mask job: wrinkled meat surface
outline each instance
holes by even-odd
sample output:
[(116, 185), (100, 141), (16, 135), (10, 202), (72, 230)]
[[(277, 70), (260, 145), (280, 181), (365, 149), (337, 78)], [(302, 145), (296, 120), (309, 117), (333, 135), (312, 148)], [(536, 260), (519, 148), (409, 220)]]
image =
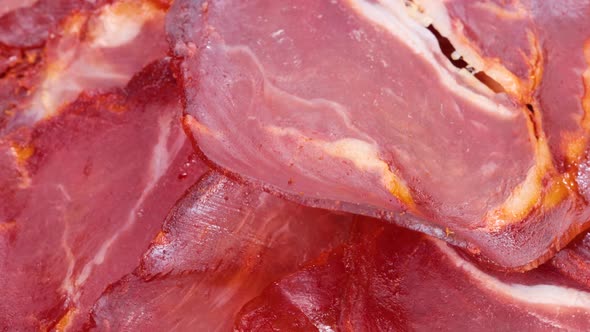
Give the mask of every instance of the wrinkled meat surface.
[(296, 270), (303, 263), (342, 243), (348, 237), (351, 223), (351, 216), (337, 215), (324, 210), (304, 207), (238, 184), (216, 173), (211, 173), (202, 178), (171, 211), (162, 229), (143, 258), (139, 268), (132, 274), (125, 277), (105, 291), (94, 307), (91, 326), (98, 330), (133, 330), (226, 331), (231, 329), (234, 317), (242, 305), (257, 295), (271, 282)]

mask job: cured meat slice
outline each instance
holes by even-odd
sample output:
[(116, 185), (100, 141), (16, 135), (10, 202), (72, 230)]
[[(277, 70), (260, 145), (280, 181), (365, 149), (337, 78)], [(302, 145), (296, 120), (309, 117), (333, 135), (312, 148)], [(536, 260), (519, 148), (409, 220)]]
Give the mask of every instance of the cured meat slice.
[(100, 0), (3, 0), (0, 9), (0, 44), (10, 47), (19, 48), (29, 48), (42, 46), (47, 40), (57, 33), (56, 29), (60, 22), (69, 15), (75, 12), (85, 12), (105, 2)]
[(571, 245), (561, 251), (550, 261), (551, 265), (560, 271), (564, 275), (579, 283), (580, 287), (584, 287), (590, 290), (590, 233), (588, 233), (580, 239)]
[[(42, 51), (17, 49), (17, 54), (8, 52), (7, 77), (1, 80), (0, 93), (7, 95), (7, 99), (3, 101), (6, 112), (2, 114), (4, 126), (11, 130), (24, 124), (30, 125), (41, 119), (55, 115), (60, 109), (77, 98), (82, 91), (103, 91), (116, 87), (124, 87), (134, 74), (153, 61), (165, 56), (168, 48), (164, 32), (164, 17), (168, 7), (146, 0), (122, 0), (100, 6), (93, 11), (76, 11), (63, 18), (54, 36), (46, 42)], [(61, 9), (67, 14), (68, 5), (62, 4)]]
[(0, 128), (6, 127), (7, 123), (23, 100), (25, 100), (39, 79), (44, 55), (43, 47), (50, 35), (54, 38), (61, 21), (75, 11), (84, 12), (99, 4), (84, 1), (60, 0), (35, 0), (15, 1), (9, 0), (2, 2), (0, 9), (0, 110)]
[(558, 164), (564, 173), (563, 177), (574, 186), (587, 202), (590, 198), (590, 170), (589, 166), (590, 114), (590, 22), (586, 19), (590, 13), (590, 1), (569, 2), (560, 7), (552, 2), (532, 1), (530, 12), (535, 22), (536, 36), (544, 57), (541, 77), (537, 88), (534, 92), (535, 101), (543, 119), (543, 128)]
[(168, 26), (175, 54), (179, 58), (186, 102), (185, 126), (191, 131), (202, 153), (215, 165), (302, 203), (385, 218), (465, 247), (482, 259), (507, 269), (529, 269), (546, 260), (584, 228), (590, 212), (555, 166), (546, 138), (538, 132), (537, 122), (524, 101), (506, 93), (498, 93), (465, 70), (454, 67), (441, 51), (437, 40), (411, 8), (411, 2), (353, 0), (308, 2), (304, 5), (286, 1), (250, 1), (246, 4), (230, 0), (210, 1), (181, 0), (174, 3)]
[(412, 0), (408, 10), (424, 25), (429, 25), (440, 33), (443, 37), (448, 38), (455, 52), (452, 57), (456, 59), (461, 58), (472, 72), (483, 72), (494, 80), (500, 85), (500, 89), (518, 99), (526, 102), (530, 102), (531, 92), (537, 87), (543, 73), (543, 51), (539, 42), (537, 34), (539, 26), (535, 26), (530, 10), (529, 0), (521, 1), (504, 1), (490, 0), (473, 2), (457, 0), (446, 1), (434, 0)]
[(431, 18), (432, 25), (448, 37), (457, 48), (458, 53), (479, 70), (485, 70), (496, 80), (502, 83), (514, 97), (530, 104), (536, 115), (538, 135), (546, 138), (560, 176), (574, 194), (582, 196), (584, 200), (576, 205), (585, 205), (589, 198), (588, 183), (588, 144), (589, 136), (588, 113), (590, 109), (588, 89), (590, 85), (590, 24), (586, 18), (590, 12), (590, 3), (586, 1), (570, 1), (558, 4), (551, 2), (531, 0), (510, 2), (498, 1), (475, 2), (458, 0), (442, 1), (413, 1), (425, 15)]
[(332, 249), (348, 238), (352, 217), (301, 206), (239, 184), (216, 173), (210, 173), (202, 178), (171, 211), (162, 230), (155, 239), (143, 259), (141, 265), (135, 272), (108, 288), (96, 304), (93, 311), (93, 322), (88, 326), (100, 331), (139, 330), (226, 331), (231, 329), (235, 315), (242, 305), (255, 296), (272, 281), (296, 270), (303, 262), (321, 255), (322, 251)]
[(423, 235), (365, 219), (345, 250), (336, 250), (324, 258), (309, 263), (307, 267), (276, 282), (242, 309), (236, 322), (236, 329), (240, 331), (271, 331), (282, 330), (297, 331), (376, 330), (476, 330), (480, 331), (541, 330), (587, 330), (590, 326), (590, 292), (573, 287), (572, 283), (549, 268), (544, 268), (523, 274), (496, 274), (482, 269), (440, 241)]
[(161, 60), (149, 66), (124, 89), (93, 96), (84, 95), (53, 118), (39, 123), (30, 130), (24, 128), (1, 139), (0, 218), (0, 286), (3, 296), (0, 306), (0, 329), (21, 330), (78, 329), (87, 318), (90, 307), (108, 285), (134, 269), (177, 198), (206, 170), (196, 157), (180, 125), (181, 106), (168, 60)]
[[(332, 331), (338, 324), (342, 299), (340, 293), (346, 286), (346, 273), (343, 260), (342, 249), (323, 259), (313, 263), (306, 268), (275, 283), (263, 292), (261, 296), (248, 303), (239, 313), (234, 330), (242, 331), (247, 330), (270, 331)], [(399, 328), (401, 324), (392, 324), (387, 326), (391, 329)], [(292, 298), (295, 303), (288, 303)], [(301, 301), (297, 301), (300, 296)]]
[(25, 8), (35, 4), (36, 0), (27, 0), (23, 1), (11, 0), (7, 0), (3, 2), (3, 6), (0, 10), (0, 17), (14, 10), (21, 8)]
[[(540, 114), (538, 128), (547, 138), (558, 167), (579, 183), (582, 194), (587, 198), (587, 171), (584, 165), (577, 175), (579, 163), (587, 159), (586, 154), (590, 127), (586, 114), (590, 109), (588, 91), (590, 72), (590, 24), (586, 18), (590, 12), (590, 3), (586, 1), (573, 1), (557, 4), (550, 2), (533, 0), (517, 1), (508, 6), (501, 1), (477, 2), (454, 0), (445, 2), (435, 1), (415, 1), (423, 12), (434, 17), (432, 24), (450, 38), (468, 61), (483, 70), (489, 70), (490, 76), (506, 85), (508, 91), (529, 102)], [(497, 25), (499, 19), (503, 24)]]

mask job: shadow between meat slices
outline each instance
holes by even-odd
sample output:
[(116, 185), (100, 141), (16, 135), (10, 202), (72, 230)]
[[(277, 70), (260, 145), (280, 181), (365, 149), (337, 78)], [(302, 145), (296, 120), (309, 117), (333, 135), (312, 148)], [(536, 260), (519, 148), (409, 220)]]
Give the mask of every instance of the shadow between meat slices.
[(590, 291), (590, 233), (586, 233), (570, 245), (561, 251), (550, 261), (550, 265), (561, 272), (560, 273), (570, 278), (579, 284), (577, 285)]
[(297, 270), (304, 262), (322, 255), (324, 251), (332, 250), (348, 238), (352, 217), (289, 202), (231, 180), (215, 172), (211, 172), (200, 179), (170, 212), (162, 230), (154, 240), (137, 270), (109, 287), (94, 306), (92, 320), (88, 327), (98, 330), (139, 330), (230, 331), (236, 312), (248, 301), (259, 294), (269, 283)]
[(506, 274), (485, 270), (460, 254), (440, 240), (376, 221), (364, 219), (356, 222), (353, 235), (347, 244), (300, 270), (272, 284), (261, 295), (244, 306), (238, 315), (235, 327), (237, 331), (359, 331), (412, 330), (421, 331), (444, 330), (458, 331), (569, 330), (581, 331), (590, 328), (590, 288), (576, 287), (575, 283), (548, 265), (529, 272)]
[[(307, 205), (351, 212), (382, 218), (461, 246), (482, 261), (506, 270), (528, 270), (549, 259), (589, 225), (590, 211), (570, 175), (562, 172), (560, 155), (553, 150), (537, 100), (517, 89), (513, 91), (494, 71), (474, 73), (455, 67), (441, 50), (435, 35), (423, 23), (434, 20), (415, 8), (417, 1), (368, 1), (364, 0), (314, 1), (298, 4), (287, 1), (251, 1), (247, 3), (231, 0), (207, 1), (181, 0), (175, 2), (168, 16), (167, 28), (178, 65), (185, 101), (184, 125), (211, 164), (248, 182)], [(531, 87), (537, 87), (542, 63), (534, 60), (530, 65), (535, 76)], [(524, 51), (535, 53), (534, 45)]]
[(176, 84), (166, 59), (150, 65), (133, 79), (127, 88), (93, 96), (84, 95), (64, 109), (60, 114), (0, 139), (0, 196), (0, 248), (0, 287), (3, 291), (3, 298), (0, 302), (0, 329), (15, 330), (78, 330), (86, 320), (91, 306), (107, 286), (133, 270), (177, 198), (205, 171), (206, 167), (196, 158), (180, 123), (181, 108)]

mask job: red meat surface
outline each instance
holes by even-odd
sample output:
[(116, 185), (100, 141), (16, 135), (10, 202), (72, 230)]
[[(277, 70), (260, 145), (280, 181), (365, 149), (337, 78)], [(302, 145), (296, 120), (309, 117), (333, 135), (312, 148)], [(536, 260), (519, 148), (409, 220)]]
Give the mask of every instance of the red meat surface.
[[(181, 1), (175, 2), (167, 24), (174, 54), (179, 58), (186, 114), (184, 121), (203, 155), (212, 163), (253, 184), (260, 185), (300, 203), (380, 217), (464, 247), (482, 260), (508, 270), (527, 270), (541, 264), (587, 227), (590, 212), (583, 196), (584, 185), (576, 185), (586, 177), (563, 171), (563, 157), (554, 150), (544, 128), (551, 126), (566, 131), (560, 120), (552, 120), (540, 99), (556, 93), (563, 99), (582, 103), (583, 76), (578, 67), (571, 70), (567, 88), (550, 68), (565, 60), (550, 54), (544, 61), (545, 47), (560, 55), (569, 53), (569, 46), (554, 44), (556, 35), (538, 47), (535, 37), (530, 61), (531, 83), (512, 88), (492, 71), (486, 80), (452, 64), (441, 49), (440, 42), (424, 23), (435, 20), (415, 1), (317, 1), (299, 4), (288, 1)], [(576, 56), (582, 57), (581, 34), (566, 41), (579, 48)], [(573, 15), (572, 26), (587, 24), (582, 15)], [(553, 25), (552, 15), (538, 8), (539, 15)], [(522, 52), (506, 52), (506, 58), (526, 54), (528, 43)], [(523, 74), (521, 62), (510, 65)], [(435, 12), (445, 14), (443, 3), (431, 2), (443, 8)], [(560, 10), (575, 13), (577, 5)], [(527, 40), (517, 33), (515, 41)]]
[(2, 245), (0, 287), (3, 292), (3, 300), (0, 304), (0, 325), (3, 329), (36, 330), (69, 326), (74, 327), (86, 320), (89, 309), (107, 285), (133, 270), (174, 203), (206, 168), (196, 157), (180, 125), (181, 108), (167, 60), (151, 64), (125, 88), (110, 93), (81, 97), (56, 116), (16, 135), (3, 138), (2, 145), (12, 147), (2, 154), (3, 181), (2, 196), (2, 221), (0, 234)]
[(210, 173), (198, 181), (170, 212), (162, 230), (155, 238), (137, 270), (108, 288), (95, 305), (90, 326), (99, 331), (175, 330), (180, 331), (230, 331), (236, 314), (245, 303), (257, 295), (271, 282), (296, 270), (304, 263), (339, 245), (348, 238), (352, 216), (333, 214), (328, 211), (301, 206), (239, 184), (217, 173)]
[(252, 0), (0, 0), (0, 331), (8, 331), (466, 331), (590, 331), (590, 181), (590, 0), (332, 0), (328, 1)]
[(500, 274), (483, 270), (474, 263), (463, 257), (442, 241), (373, 220), (361, 220), (347, 245), (318, 260), (312, 262), (299, 271), (274, 283), (241, 310), (235, 328), (239, 331), (379, 331), (387, 330), (418, 331), (446, 330), (512, 331), (586, 330), (590, 317), (590, 288), (579, 289), (572, 286), (571, 280), (550, 268), (521, 274)]

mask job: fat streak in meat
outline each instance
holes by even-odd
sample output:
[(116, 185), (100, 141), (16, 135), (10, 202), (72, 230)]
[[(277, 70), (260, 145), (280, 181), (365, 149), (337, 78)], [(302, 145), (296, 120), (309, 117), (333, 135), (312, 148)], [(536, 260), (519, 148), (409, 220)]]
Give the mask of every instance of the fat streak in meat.
[(469, 260), (440, 240), (372, 220), (357, 221), (355, 231), (346, 246), (307, 264), (305, 268), (274, 283), (242, 309), (236, 322), (235, 329), (239, 331), (305, 331), (414, 330), (418, 331), (449, 330), (508, 331), (516, 330), (571, 331), (582, 331), (590, 328), (590, 288), (578, 285), (549, 265), (526, 273), (504, 274), (486, 270)]
[[(437, 39), (424, 25), (434, 20), (416, 1), (314, 1), (300, 4), (289, 1), (251, 1), (246, 4), (230, 1), (183, 1), (175, 2), (168, 23), (168, 30), (179, 65), (186, 103), (184, 120), (204, 156), (215, 165), (247, 180), (304, 204), (380, 217), (462, 246), (482, 260), (507, 270), (528, 270), (547, 260), (589, 225), (590, 210), (571, 177), (563, 173), (559, 154), (552, 149), (551, 136), (544, 133), (541, 112), (534, 112), (537, 106), (524, 89), (537, 89), (543, 69), (542, 54), (535, 39), (526, 39), (524, 54), (532, 54), (528, 65), (533, 76), (527, 85), (510, 76), (520, 88), (511, 87), (495, 73), (511, 73), (500, 64), (489, 74), (506, 88), (500, 93), (464, 69), (456, 68), (441, 51)], [(566, 91), (568, 98), (582, 100)]]
[(3, 291), (3, 300), (0, 304), (0, 328), (24, 330), (79, 328), (87, 319), (90, 308), (106, 286), (133, 270), (175, 201), (206, 168), (197, 158), (180, 125), (181, 107), (167, 59), (152, 64), (134, 78), (126, 88), (106, 93), (80, 97), (59, 114), (30, 128), (23, 128), (1, 139), (2, 153), (2, 180), (0, 219), (1, 266), (0, 287)]

